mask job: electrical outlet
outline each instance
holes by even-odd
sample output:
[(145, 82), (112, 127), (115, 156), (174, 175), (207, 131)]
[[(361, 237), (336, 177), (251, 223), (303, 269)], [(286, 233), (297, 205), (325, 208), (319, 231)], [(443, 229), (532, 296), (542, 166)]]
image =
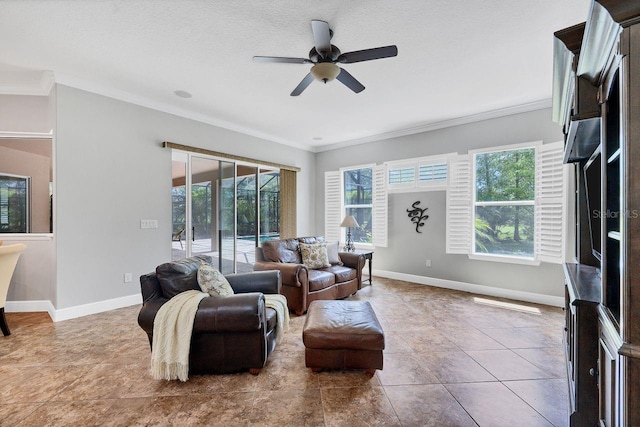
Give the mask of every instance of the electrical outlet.
[(431, 261), (432, 260), (428, 259), (426, 261), (426, 267), (431, 267)]
[(124, 276), (124, 283), (131, 283), (132, 281), (132, 273), (125, 273)]

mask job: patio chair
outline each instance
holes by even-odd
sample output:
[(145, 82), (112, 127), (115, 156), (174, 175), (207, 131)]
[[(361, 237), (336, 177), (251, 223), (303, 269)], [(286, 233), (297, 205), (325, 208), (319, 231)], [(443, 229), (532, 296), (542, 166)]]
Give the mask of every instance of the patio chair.
[(182, 242), (182, 240), (184, 236), (185, 229), (183, 228), (177, 232), (172, 235), (172, 242), (179, 242), (182, 250), (183, 249), (184, 249)]

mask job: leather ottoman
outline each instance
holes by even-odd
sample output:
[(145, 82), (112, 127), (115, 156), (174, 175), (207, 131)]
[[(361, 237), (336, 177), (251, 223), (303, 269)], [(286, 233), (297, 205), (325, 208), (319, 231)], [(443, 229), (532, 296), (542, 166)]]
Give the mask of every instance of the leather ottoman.
[(364, 369), (368, 375), (372, 376), (377, 368), (383, 370), (384, 332), (369, 302), (365, 301), (317, 300), (310, 303), (303, 331), (303, 340), (305, 347), (305, 358), (306, 366), (317, 372), (323, 369)]

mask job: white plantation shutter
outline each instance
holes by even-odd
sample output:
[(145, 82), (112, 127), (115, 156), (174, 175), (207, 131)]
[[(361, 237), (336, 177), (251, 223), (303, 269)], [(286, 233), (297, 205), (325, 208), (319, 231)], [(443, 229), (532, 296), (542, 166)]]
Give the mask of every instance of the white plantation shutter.
[(470, 155), (459, 155), (451, 158), (449, 165), (449, 183), (447, 191), (446, 204), (446, 253), (459, 254), (467, 254), (471, 253), (472, 237), (471, 233), (473, 224), (472, 205), (472, 179)]
[(373, 245), (377, 247), (386, 247), (388, 242), (387, 236), (388, 226), (388, 200), (386, 186), (386, 165), (373, 166), (373, 199), (372, 222), (372, 231)]
[(541, 261), (556, 263), (563, 263), (565, 251), (565, 230), (564, 213), (566, 208), (564, 194), (566, 169), (563, 164), (563, 141), (536, 147), (535, 219), (535, 248), (536, 258)]
[(341, 241), (341, 232), (340, 225), (342, 220), (341, 187), (341, 173), (338, 171), (329, 171), (325, 173), (325, 229), (324, 234), (326, 242)]

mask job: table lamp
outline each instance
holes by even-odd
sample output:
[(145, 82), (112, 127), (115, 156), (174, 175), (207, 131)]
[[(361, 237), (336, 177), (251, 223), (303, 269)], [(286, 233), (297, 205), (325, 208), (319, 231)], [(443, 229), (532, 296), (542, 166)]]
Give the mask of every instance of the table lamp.
[(346, 252), (353, 252), (355, 249), (351, 236), (351, 230), (350, 232), (351, 227), (359, 227), (357, 220), (351, 215), (347, 215), (339, 226), (347, 228), (346, 243), (343, 249)]

